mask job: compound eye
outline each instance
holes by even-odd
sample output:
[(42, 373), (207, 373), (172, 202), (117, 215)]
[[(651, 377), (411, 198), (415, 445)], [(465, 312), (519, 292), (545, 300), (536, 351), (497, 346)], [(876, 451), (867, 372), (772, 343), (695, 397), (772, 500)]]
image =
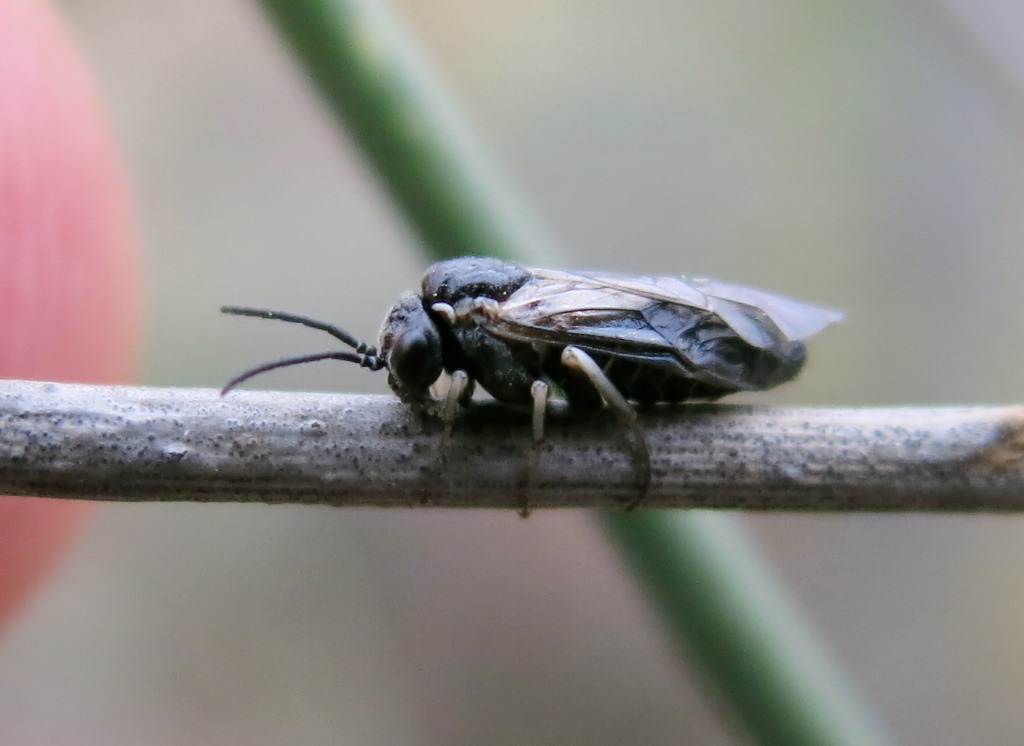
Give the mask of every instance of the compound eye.
[(389, 357), (389, 368), (396, 378), (413, 390), (426, 390), (437, 380), (441, 373), (441, 353), (438, 339), (429, 337), (423, 331), (414, 329), (405, 331), (397, 336), (392, 345)]

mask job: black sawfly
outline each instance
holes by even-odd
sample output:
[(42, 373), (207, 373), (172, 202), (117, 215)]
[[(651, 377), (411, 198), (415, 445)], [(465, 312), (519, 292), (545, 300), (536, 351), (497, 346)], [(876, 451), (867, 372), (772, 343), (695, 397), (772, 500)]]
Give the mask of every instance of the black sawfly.
[[(243, 372), (224, 385), (222, 395), (256, 375), (279, 368), (327, 359), (351, 362), (374, 371), (387, 370), (389, 386), (401, 400), (451, 426), (459, 404), (468, 404), (477, 383), (498, 402), (532, 408), (534, 442), (543, 441), (545, 408), (552, 386), (562, 392), (571, 409), (595, 409), (607, 404), (633, 431), (643, 497), (649, 478), (649, 455), (631, 401), (641, 405), (715, 399), (734, 392), (768, 389), (795, 378), (806, 360), (803, 340), (842, 318), (840, 312), (743, 286), (684, 276), (638, 276), (601, 272), (576, 272), (529, 268), (496, 258), (464, 257), (435, 263), (424, 274), (420, 293), (405, 293), (386, 315), (376, 348), (360, 341), (339, 327), (295, 314), (256, 308), (225, 306), (224, 313), (292, 322), (327, 332), (351, 349), (271, 361)], [(431, 391), (444, 372), (451, 376), (447, 396), (435, 399)]]

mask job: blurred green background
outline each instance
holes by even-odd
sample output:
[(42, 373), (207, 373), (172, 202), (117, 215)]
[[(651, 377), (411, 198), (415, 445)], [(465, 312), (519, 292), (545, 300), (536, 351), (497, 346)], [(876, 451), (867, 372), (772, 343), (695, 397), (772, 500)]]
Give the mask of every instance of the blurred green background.
[[(845, 308), (849, 320), (811, 342), (811, 363), (800, 381), (755, 401), (858, 404), (1021, 401), (1024, 255), (1024, 7), (1006, 2), (859, 3), (647, 2), (404, 0), (393, 5), (418, 37), (495, 159), (577, 267), (710, 274)], [(524, 522), (514, 514), (264, 507), (108, 505), (50, 588), (0, 649), (0, 734), (4, 743), (304, 744), (743, 743), (742, 737), (709, 700), (699, 677), (682, 675), (656, 621), (588, 515), (542, 511)], [(216, 386), (252, 362), (330, 346), (314, 332), (218, 316), (221, 303), (273, 305), (335, 321), (372, 339), (387, 308), (423, 271), (413, 239), (352, 147), (335, 128), (255, 5), (241, 0), (157, 4), (140, 0), (63, 0), (70, 24), (96, 68), (135, 179), (148, 265), (146, 384)], [(884, 722), (905, 744), (1021, 743), (1024, 610), (1024, 525), (1018, 517), (776, 515), (746, 519)], [(359, 369), (325, 364), (281, 373), (261, 382), (272, 387), (385, 392), (385, 379)]]

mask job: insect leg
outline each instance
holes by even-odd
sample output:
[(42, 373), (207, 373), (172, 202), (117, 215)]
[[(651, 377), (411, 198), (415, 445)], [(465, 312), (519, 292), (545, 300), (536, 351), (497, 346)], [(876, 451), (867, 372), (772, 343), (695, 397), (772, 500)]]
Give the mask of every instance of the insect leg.
[(544, 438), (544, 421), (550, 389), (547, 383), (541, 380), (536, 380), (531, 384), (533, 442), (526, 484), (519, 513), (522, 518), (527, 518), (531, 512), (529, 500), (539, 467), (540, 446)]
[(476, 387), (476, 380), (469, 377), (468, 382), (458, 400), (459, 405), (466, 407), (470, 406)]
[(458, 405), (464, 402), (464, 396), (471, 391), (473, 381), (465, 371), (458, 370), (451, 373), (451, 379), (441, 412), (441, 419), (445, 426), (445, 435), (446, 439), (450, 438), (452, 426), (454, 422)]
[[(458, 406), (471, 396), (475, 381), (464, 371), (458, 369), (451, 374), (448, 390), (435, 412), (441, 421), (444, 427), (440, 448), (439, 461), (442, 472), (442, 483), (447, 484), (447, 476), (445, 467), (451, 447), (451, 437)], [(421, 504), (427, 504), (429, 500), (426, 494), (421, 498)]]
[(532, 416), (532, 424), (533, 436), (535, 445), (539, 445), (544, 440), (544, 421), (550, 389), (547, 383), (541, 380), (535, 380), (531, 386), (531, 394), (533, 403)]
[(568, 346), (563, 350), (561, 361), (563, 365), (584, 375), (609, 407), (630, 430), (633, 437), (633, 459), (639, 471), (640, 492), (638, 496), (626, 506), (626, 510), (631, 510), (641, 503), (649, 488), (651, 478), (650, 465), (650, 454), (643, 434), (636, 422), (636, 413), (634, 409), (591, 356), (581, 349), (573, 346)]

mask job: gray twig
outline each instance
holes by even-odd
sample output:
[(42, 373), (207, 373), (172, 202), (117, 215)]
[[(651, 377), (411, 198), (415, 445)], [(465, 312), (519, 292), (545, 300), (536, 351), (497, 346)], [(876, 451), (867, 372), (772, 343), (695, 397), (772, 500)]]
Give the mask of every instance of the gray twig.
[[(527, 496), (532, 507), (606, 507), (627, 504), (639, 490), (627, 432), (607, 413), (580, 415), (554, 406), (532, 480), (529, 475), (532, 445), (528, 414), (489, 404), (474, 405), (459, 417), (447, 447), (439, 424), (425, 421), (391, 397), (237, 391), (221, 399), (215, 391), (0, 381), (0, 493), (102, 500), (157, 501), (175, 500), (393, 506), (520, 507)], [(707, 507), (775, 510), (968, 511), (1024, 509), (1024, 407), (774, 408), (721, 405), (661, 407), (641, 413), (640, 422), (650, 447), (652, 479), (645, 507)]]

